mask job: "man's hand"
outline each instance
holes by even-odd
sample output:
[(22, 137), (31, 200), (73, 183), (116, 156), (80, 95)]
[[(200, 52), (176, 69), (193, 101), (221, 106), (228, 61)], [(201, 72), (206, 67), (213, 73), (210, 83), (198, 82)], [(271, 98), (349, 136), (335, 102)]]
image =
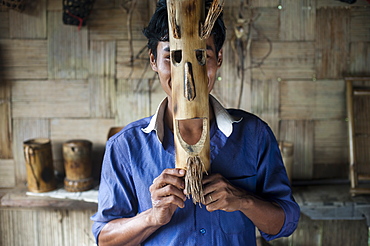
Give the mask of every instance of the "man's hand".
[(232, 185), (224, 177), (219, 174), (213, 174), (204, 177), (203, 181), (206, 209), (211, 212), (217, 210), (222, 210), (227, 212), (240, 211), (244, 213), (259, 229), (268, 234), (273, 235), (277, 234), (281, 229), (284, 223), (285, 215), (284, 211), (278, 204), (264, 200), (245, 190)]
[(185, 174), (185, 170), (181, 169), (165, 169), (158, 177), (153, 180), (153, 184), (150, 186), (151, 197), (152, 203), (152, 208), (151, 215), (153, 219), (155, 224), (160, 225), (164, 225), (168, 223), (171, 219), (177, 207), (183, 208), (185, 206), (184, 201), (185, 203), (186, 197), (183, 191), (185, 187), (184, 179), (183, 178)]
[(208, 176), (204, 176), (203, 183), (205, 196), (204, 197), (206, 209), (211, 212), (217, 210), (222, 210), (227, 212), (231, 212), (241, 210), (243, 206), (243, 202), (246, 202), (250, 196), (248, 192), (244, 190), (234, 186), (230, 183), (224, 177), (219, 174), (212, 174)]

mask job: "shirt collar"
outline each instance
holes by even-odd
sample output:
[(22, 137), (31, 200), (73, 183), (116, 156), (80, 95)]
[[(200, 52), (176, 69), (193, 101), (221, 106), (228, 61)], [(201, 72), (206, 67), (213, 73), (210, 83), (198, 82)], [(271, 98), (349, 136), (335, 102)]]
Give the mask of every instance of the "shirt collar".
[[(227, 111), (216, 98), (210, 95), (210, 102), (213, 108), (216, 121), (218, 127), (225, 136), (228, 137), (230, 136), (233, 130), (232, 124), (240, 122), (242, 119), (242, 117), (236, 118), (230, 115)], [(166, 96), (159, 105), (149, 124), (146, 128), (142, 128), (142, 131), (146, 133), (150, 133), (151, 131), (155, 131), (158, 138), (162, 143), (164, 135), (164, 115), (168, 100)]]

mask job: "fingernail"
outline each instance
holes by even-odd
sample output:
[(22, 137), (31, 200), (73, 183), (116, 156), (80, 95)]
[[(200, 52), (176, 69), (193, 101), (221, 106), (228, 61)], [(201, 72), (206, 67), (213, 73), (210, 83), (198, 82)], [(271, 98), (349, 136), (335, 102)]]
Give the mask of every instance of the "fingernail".
[(180, 168), (179, 173), (180, 175), (184, 175), (185, 174), (185, 170), (181, 169)]

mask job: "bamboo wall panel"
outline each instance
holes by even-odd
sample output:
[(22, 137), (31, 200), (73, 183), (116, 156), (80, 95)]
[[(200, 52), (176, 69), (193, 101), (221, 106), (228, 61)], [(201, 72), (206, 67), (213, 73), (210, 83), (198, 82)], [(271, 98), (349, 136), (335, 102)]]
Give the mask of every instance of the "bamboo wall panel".
[(88, 38), (88, 31), (84, 28), (78, 30), (77, 26), (64, 25), (62, 21), (62, 13), (58, 11), (56, 12), (50, 11), (48, 14), (48, 68), (48, 75), (49, 79), (84, 79), (88, 77), (89, 65)]
[(350, 73), (353, 74), (366, 74), (370, 66), (370, 42), (352, 42), (350, 45)]
[(61, 80), (37, 81), (33, 81), (14, 81), (12, 87), (12, 97), (13, 117), (44, 117), (48, 118), (57, 117), (90, 117), (90, 94), (88, 82), (84, 80)]
[(353, 97), (354, 119), (355, 130), (354, 131), (355, 148), (356, 154), (355, 152), (356, 160), (356, 166), (358, 174), (370, 175), (370, 114), (370, 97), (368, 94), (367, 96), (363, 95), (358, 95)]
[(116, 110), (115, 99), (115, 74), (116, 46), (116, 42), (112, 41), (91, 41), (90, 50), (91, 63), (90, 67), (91, 75), (89, 79), (90, 89), (90, 93), (95, 96), (90, 98), (91, 113), (91, 117), (98, 118), (114, 118)]
[(316, 9), (316, 0), (285, 0), (282, 4), (280, 27), (281, 40), (292, 41), (311, 41), (315, 39), (315, 31)]
[(149, 80), (145, 79), (139, 80), (133, 80), (119, 79), (117, 82), (117, 106), (118, 104), (120, 109), (117, 113), (117, 124), (120, 126), (124, 126), (133, 121), (137, 119), (149, 116), (155, 112), (159, 104), (166, 95), (163, 91), (160, 84), (158, 80)]
[(47, 44), (45, 40), (34, 40), (0, 39), (1, 58), (3, 59), (0, 65), (0, 79), (47, 79)]
[(0, 10), (0, 38), (9, 38), (9, 12), (1, 12)]
[(115, 72), (116, 50), (116, 41), (94, 41), (94, 40), (90, 42), (90, 74), (94, 76), (98, 76), (115, 77)]
[(327, 81), (317, 81), (313, 82), (301, 81), (282, 81), (280, 89), (280, 118), (285, 119), (344, 119), (346, 114), (345, 109), (345, 100), (344, 96), (345, 88), (343, 80), (329, 80)]
[(370, 8), (363, 8), (361, 9), (351, 9), (350, 26), (350, 41), (353, 42), (370, 41)]
[(367, 0), (358, 0), (353, 4), (350, 5), (346, 3), (341, 1), (325, 0), (321, 0), (317, 1), (317, 8), (337, 8), (335, 9), (342, 8), (347, 8), (351, 6), (352, 7), (358, 7), (362, 6), (364, 7), (368, 7), (369, 4), (368, 4)]
[(279, 130), (279, 98), (280, 100), (279, 91), (279, 82), (274, 80), (253, 80), (252, 83), (251, 89), (253, 92), (251, 96), (252, 109), (251, 112), (259, 116), (269, 124), (273, 131), (276, 137), (278, 138)]
[(0, 121), (0, 159), (12, 159), (13, 155), (12, 150), (12, 138), (11, 133), (12, 135), (11, 118), (11, 91), (10, 82), (6, 81), (0, 81), (0, 116), (1, 114)]
[(350, 14), (348, 10), (344, 9), (328, 9), (318, 9), (317, 13), (316, 38), (316, 62), (317, 78), (322, 79), (322, 78), (331, 79), (342, 78), (344, 73), (348, 71), (347, 59), (349, 55), (349, 32)]
[(27, 6), (24, 12), (12, 11), (9, 12), (10, 36), (12, 38), (37, 39), (45, 39), (47, 31), (46, 24), (46, 0), (40, 0), (33, 2), (32, 6)]
[(314, 142), (314, 121), (298, 120), (282, 120), (280, 123), (280, 140), (291, 141), (294, 145), (294, 160), (292, 168), (292, 177), (295, 179), (308, 179), (308, 180), (313, 178), (313, 164)]
[(115, 96), (116, 94), (115, 81), (114, 77), (97, 76), (89, 78), (90, 92), (95, 96), (90, 98), (91, 113), (91, 117), (98, 118), (114, 118), (116, 111), (116, 100)]
[(23, 146), (23, 141), (33, 138), (49, 138), (50, 127), (49, 126), (49, 120), (45, 119), (37, 118), (13, 118), (13, 129), (14, 127), (13, 136), (13, 149), (15, 165), (15, 174), (17, 183), (24, 183), (27, 177), (24, 157)]
[[(279, 6), (280, 1), (278, 0), (264, 1), (266, 0), (253, 0), (255, 1), (250, 1), (250, 5), (253, 7), (264, 7), (277, 8), (278, 4)], [(237, 1), (229, 1), (235, 3), (233, 2), (237, 3)]]
[(339, 177), (344, 179), (348, 177), (348, 159), (349, 157), (347, 123), (345, 120), (320, 120), (314, 122), (314, 154), (313, 152), (314, 160), (314, 174), (313, 178), (318, 179), (325, 178), (332, 178)]
[[(252, 71), (254, 79), (279, 79), (277, 78), (288, 79), (311, 78), (316, 74), (314, 68), (315, 58), (314, 56), (315, 46), (313, 42), (273, 42), (271, 52), (269, 55), (270, 46), (268, 42), (252, 42), (251, 51), (252, 61), (252, 65), (257, 66)], [(268, 55), (266, 59), (262, 59)]]
[[(90, 39), (95, 40), (113, 40), (128, 39), (128, 29), (126, 23), (127, 15), (126, 11), (122, 8), (117, 8), (108, 10), (102, 9), (95, 9), (91, 13), (89, 20), (89, 24)], [(132, 27), (132, 36), (133, 40), (143, 39), (142, 29), (148, 23), (146, 18), (148, 9), (147, 7), (140, 10), (136, 9), (132, 17), (132, 23), (136, 23)]]
[[(56, 10), (61, 11), (63, 8), (63, 3), (58, 0), (48, 0), (47, 3), (47, 11), (58, 11)], [(62, 19), (62, 16), (61, 17)]]
[(255, 29), (252, 30), (253, 39), (259, 41), (268, 39), (272, 41), (279, 41), (280, 39), (280, 10), (276, 7), (274, 8), (257, 8), (253, 9), (253, 15), (255, 19), (254, 18), (253, 24), (255, 28)]
[(14, 161), (13, 159), (9, 159), (5, 160), (6, 159), (0, 159), (0, 188), (10, 188), (14, 187), (16, 183), (15, 180), (15, 166)]
[(241, 108), (250, 112), (251, 108), (251, 80), (250, 69), (246, 63), (245, 65), (245, 69), (238, 71), (237, 66), (242, 65), (238, 62), (240, 57), (237, 57), (237, 50), (233, 49), (231, 43), (224, 44), (223, 53), (223, 62), (221, 67), (219, 71), (218, 78), (215, 83), (212, 93), (225, 107), (234, 108)]
[(92, 221), (88, 218), (96, 211), (90, 210), (64, 210), (60, 209), (56, 210), (52, 210), (10, 209), (6, 209), (2, 208), (0, 211), (0, 216), (2, 223), (0, 223), (0, 232), (2, 236), (0, 238), (0, 245), (29, 246), (44, 246), (48, 245), (59, 246), (63, 246), (67, 245), (72, 246), (91, 246), (95, 245), (95, 241), (91, 232)]
[[(133, 49), (134, 50), (130, 51), (128, 39), (124, 41), (118, 41), (117, 44), (117, 79), (152, 79), (156, 77), (155, 72), (151, 68), (148, 58), (147, 41), (141, 40), (133, 42)], [(134, 55), (133, 56), (133, 63), (130, 59), (130, 54)]]

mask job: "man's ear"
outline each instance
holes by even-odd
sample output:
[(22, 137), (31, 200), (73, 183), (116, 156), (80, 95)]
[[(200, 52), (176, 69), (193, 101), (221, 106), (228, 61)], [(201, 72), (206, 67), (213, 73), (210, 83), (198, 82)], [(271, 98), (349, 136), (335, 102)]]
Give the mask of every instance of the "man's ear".
[(217, 66), (220, 67), (221, 67), (223, 60), (223, 49), (221, 49), (218, 53), (217, 62)]
[(150, 49), (149, 54), (150, 64), (153, 71), (158, 72), (158, 69), (156, 64), (156, 60), (152, 52), (151, 51)]

